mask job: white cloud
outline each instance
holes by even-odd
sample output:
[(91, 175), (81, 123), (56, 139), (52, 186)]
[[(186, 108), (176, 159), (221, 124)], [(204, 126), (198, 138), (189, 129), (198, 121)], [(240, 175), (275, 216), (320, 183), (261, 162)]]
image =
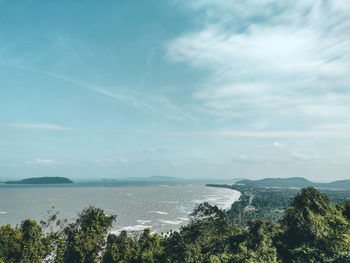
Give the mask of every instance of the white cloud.
[[(219, 77), (232, 78), (237, 76), (242, 78), (244, 73), (257, 74), (271, 77), (275, 74), (283, 75), (285, 77), (291, 77), (296, 74), (302, 75), (321, 74), (327, 72), (335, 76), (343, 74), (348, 70), (343, 67), (348, 64), (348, 61), (341, 59), (330, 63), (326, 61), (335, 56), (342, 56), (341, 52), (348, 51), (350, 48), (338, 43), (340, 39), (326, 39), (321, 42), (322, 48), (319, 47), (320, 41), (319, 37), (312, 29), (302, 29), (296, 30), (283, 27), (278, 27), (266, 28), (254, 25), (246, 33), (228, 33), (217, 27), (212, 28), (208, 28), (203, 31), (180, 37), (169, 45), (169, 57), (175, 61), (182, 61), (190, 63), (193, 67), (213, 69)], [(325, 46), (329, 46), (335, 50), (321, 50)]]
[(26, 161), (25, 163), (28, 164), (33, 164), (46, 165), (50, 165), (55, 163), (57, 162), (51, 159), (38, 159), (40, 158), (30, 161)]
[(168, 57), (171, 61), (186, 63), (196, 69), (206, 71), (208, 78), (198, 85), (198, 89), (192, 97), (200, 103), (199, 111), (224, 118), (249, 117), (251, 121), (254, 117), (264, 113), (264, 118), (289, 118), (304, 115), (314, 122), (330, 118), (349, 119), (350, 103), (348, 84), (350, 80), (350, 23), (348, 17), (350, 6), (346, 0), (332, 1), (256, 1), (196, 0), (186, 4), (193, 11), (205, 15), (202, 30), (182, 34), (168, 44)]
[(164, 135), (175, 136), (202, 136), (225, 137), (236, 137), (259, 138), (304, 138), (315, 137), (344, 138), (349, 138), (350, 134), (347, 132), (342, 133), (338, 132), (330, 131), (319, 130), (301, 131), (292, 130), (282, 131), (259, 131), (237, 130), (224, 130), (222, 131), (201, 131), (195, 132), (197, 131), (191, 132), (165, 132)]
[(274, 148), (280, 149), (284, 149), (285, 147), (285, 145), (279, 142), (274, 142), (273, 145)]
[(28, 123), (11, 123), (8, 125), (15, 128), (30, 129), (39, 129), (56, 130), (73, 130), (73, 128), (61, 126), (56, 125), (52, 124), (46, 124)]
[[(278, 153), (279, 157), (290, 158), (294, 160), (301, 161), (315, 161), (320, 159), (320, 158), (316, 156), (309, 153), (310, 154), (301, 153), (299, 150), (301, 149), (294, 150), (296, 149), (292, 149), (283, 144), (279, 142), (274, 142), (273, 145), (273, 147), (279, 150)], [(300, 146), (302, 147), (308, 150), (309, 151), (313, 151), (305, 145)]]

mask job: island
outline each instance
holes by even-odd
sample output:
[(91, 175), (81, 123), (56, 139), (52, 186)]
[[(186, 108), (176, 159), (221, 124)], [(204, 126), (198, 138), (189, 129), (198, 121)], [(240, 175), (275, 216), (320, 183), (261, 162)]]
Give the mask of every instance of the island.
[(74, 183), (73, 181), (65, 177), (38, 177), (34, 178), (30, 178), (14, 181), (9, 181), (3, 183), (5, 184), (67, 184)]

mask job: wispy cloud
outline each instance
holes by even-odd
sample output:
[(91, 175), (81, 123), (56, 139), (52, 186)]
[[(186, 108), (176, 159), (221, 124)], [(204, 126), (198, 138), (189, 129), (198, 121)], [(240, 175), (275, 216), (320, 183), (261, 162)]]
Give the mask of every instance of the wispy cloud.
[(280, 158), (283, 157), (294, 160), (295, 161), (307, 161), (311, 162), (318, 161), (322, 158), (313, 154), (309, 153), (308, 154), (304, 153), (305, 150), (309, 151), (313, 151), (307, 147), (303, 147), (303, 149), (292, 149), (288, 146), (279, 142), (274, 142), (271, 146), (277, 150), (278, 150), (278, 154)]
[(91, 90), (101, 95), (105, 96), (122, 101), (144, 112), (148, 112), (155, 113), (162, 115), (170, 119), (184, 121), (194, 120), (196, 119), (193, 115), (182, 110), (174, 104), (170, 102), (169, 98), (158, 96), (148, 96), (142, 93), (126, 91), (121, 92), (115, 91), (111, 91), (107, 89), (99, 87), (95, 88)]
[(171, 101), (168, 97), (153, 95), (143, 92), (138, 92), (130, 88), (114, 87), (105, 87), (100, 85), (88, 83), (66, 76), (50, 72), (42, 71), (36, 71), (39, 73), (61, 80), (77, 85), (86, 89), (90, 91), (109, 98), (114, 99), (129, 105), (145, 113), (155, 113), (161, 115), (165, 117), (173, 120), (186, 121), (192, 121), (196, 120), (195, 116), (181, 109), (180, 107), (173, 103)]
[(325, 131), (321, 130), (301, 131), (290, 130), (286, 131), (259, 131), (237, 130), (223, 130), (221, 131), (205, 131), (183, 132), (165, 132), (164, 135), (175, 136), (202, 136), (225, 137), (236, 137), (259, 138), (296, 138), (325, 137), (336, 138), (340, 137), (341, 139), (345, 137), (349, 139), (350, 135), (346, 130), (342, 133), (335, 131)]
[(55, 130), (73, 130), (73, 128), (67, 127), (51, 124), (46, 124), (28, 123), (10, 123), (9, 126), (11, 127), (25, 129), (38, 129)]
[(57, 163), (57, 162), (51, 159), (38, 159), (40, 158), (30, 161), (26, 161), (25, 163), (28, 164), (32, 165), (30, 164), (46, 165), (49, 165)]
[(193, 98), (199, 102), (201, 112), (224, 118), (248, 117), (250, 121), (262, 114), (268, 119), (295, 117), (302, 114), (314, 122), (331, 118), (348, 120), (350, 108), (350, 91), (347, 86), (350, 81), (350, 23), (348, 17), (350, 6), (347, 0), (333, 1), (260, 1), (196, 0), (184, 4), (191, 11), (205, 16), (201, 30), (186, 33), (172, 40), (168, 46), (168, 57), (171, 61), (185, 63), (196, 69), (208, 72), (206, 79), (199, 84)]

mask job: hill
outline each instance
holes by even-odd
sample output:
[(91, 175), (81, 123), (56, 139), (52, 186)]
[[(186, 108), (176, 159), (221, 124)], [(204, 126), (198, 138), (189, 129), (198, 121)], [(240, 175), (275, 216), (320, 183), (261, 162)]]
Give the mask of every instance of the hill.
[[(327, 187), (332, 188), (347, 189), (350, 189), (350, 180), (338, 180), (340, 181), (335, 181), (327, 184), (326, 183)], [(321, 185), (319, 186), (322, 187), (322, 185), (325, 185), (321, 183), (317, 185)]]
[(319, 188), (327, 188), (346, 189), (350, 189), (350, 180), (346, 180), (336, 181), (328, 183), (322, 183), (312, 182), (304, 178), (300, 177), (292, 177), (290, 178), (266, 178), (259, 180), (241, 180), (236, 182), (236, 184), (239, 184), (244, 185), (250, 187), (293, 187), (302, 188), (306, 187), (311, 186)]
[(69, 179), (64, 177), (39, 177), (35, 178), (29, 178), (21, 180), (15, 181), (8, 181), (4, 183), (6, 184), (63, 184), (72, 183), (74, 182)]

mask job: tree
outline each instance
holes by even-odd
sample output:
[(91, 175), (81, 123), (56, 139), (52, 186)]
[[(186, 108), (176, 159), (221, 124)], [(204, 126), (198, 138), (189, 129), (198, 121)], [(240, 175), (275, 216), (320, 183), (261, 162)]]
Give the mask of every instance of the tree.
[(249, 222), (247, 229), (243, 230), (239, 233), (233, 234), (229, 239), (232, 257), (232, 262), (243, 263), (248, 263), (252, 262), (257, 263), (266, 263), (264, 262), (276, 263), (278, 262), (277, 257), (277, 251), (273, 243), (273, 239), (278, 229), (270, 222), (260, 219), (255, 221)]
[(89, 263), (98, 262), (99, 255), (106, 243), (106, 237), (109, 229), (112, 227), (113, 223), (116, 219), (116, 215), (107, 216), (102, 209), (97, 208), (90, 206), (80, 213), (76, 222), (68, 225), (64, 230), (66, 237), (66, 250), (64, 256), (64, 262), (75, 263)]
[(350, 201), (347, 201), (337, 204), (336, 209), (341, 212), (344, 217), (349, 221), (350, 221)]
[(22, 234), (21, 247), (21, 262), (41, 262), (44, 257), (48, 251), (43, 238), (42, 228), (37, 224), (35, 220), (30, 219), (26, 219), (26, 220), (22, 222), (20, 230)]
[(159, 262), (159, 258), (161, 257), (162, 253), (162, 248), (160, 244), (160, 237), (157, 235), (151, 235), (150, 233), (150, 229), (148, 228), (146, 229), (145, 229), (137, 242), (136, 247), (136, 255), (137, 255), (134, 261), (134, 262), (139, 263), (150, 263)]
[(325, 194), (321, 193), (311, 186), (302, 190), (293, 200), (291, 207), (286, 210), (284, 217), (281, 223), (285, 230), (281, 237), (280, 248), (279, 246), (281, 256), (285, 262), (325, 262), (326, 259), (340, 255), (342, 253), (350, 253), (350, 227), (349, 223), (343, 216), (341, 212), (331, 205), (331, 201)]
[(215, 220), (224, 219), (224, 215), (225, 215), (223, 211), (219, 209), (216, 205), (214, 206), (210, 205), (207, 201), (196, 206), (191, 214), (191, 220), (193, 221), (202, 220), (200, 219)]
[(133, 239), (129, 237), (127, 232), (126, 231), (122, 231), (119, 235), (109, 234), (107, 238), (107, 246), (105, 252), (103, 256), (103, 263), (124, 263), (131, 262), (132, 257), (135, 252), (133, 249), (134, 244)]
[(21, 232), (17, 229), (13, 228), (11, 225), (7, 224), (8, 225), (1, 226), (0, 229), (0, 261), (11, 263), (18, 262), (20, 261), (21, 253)]

